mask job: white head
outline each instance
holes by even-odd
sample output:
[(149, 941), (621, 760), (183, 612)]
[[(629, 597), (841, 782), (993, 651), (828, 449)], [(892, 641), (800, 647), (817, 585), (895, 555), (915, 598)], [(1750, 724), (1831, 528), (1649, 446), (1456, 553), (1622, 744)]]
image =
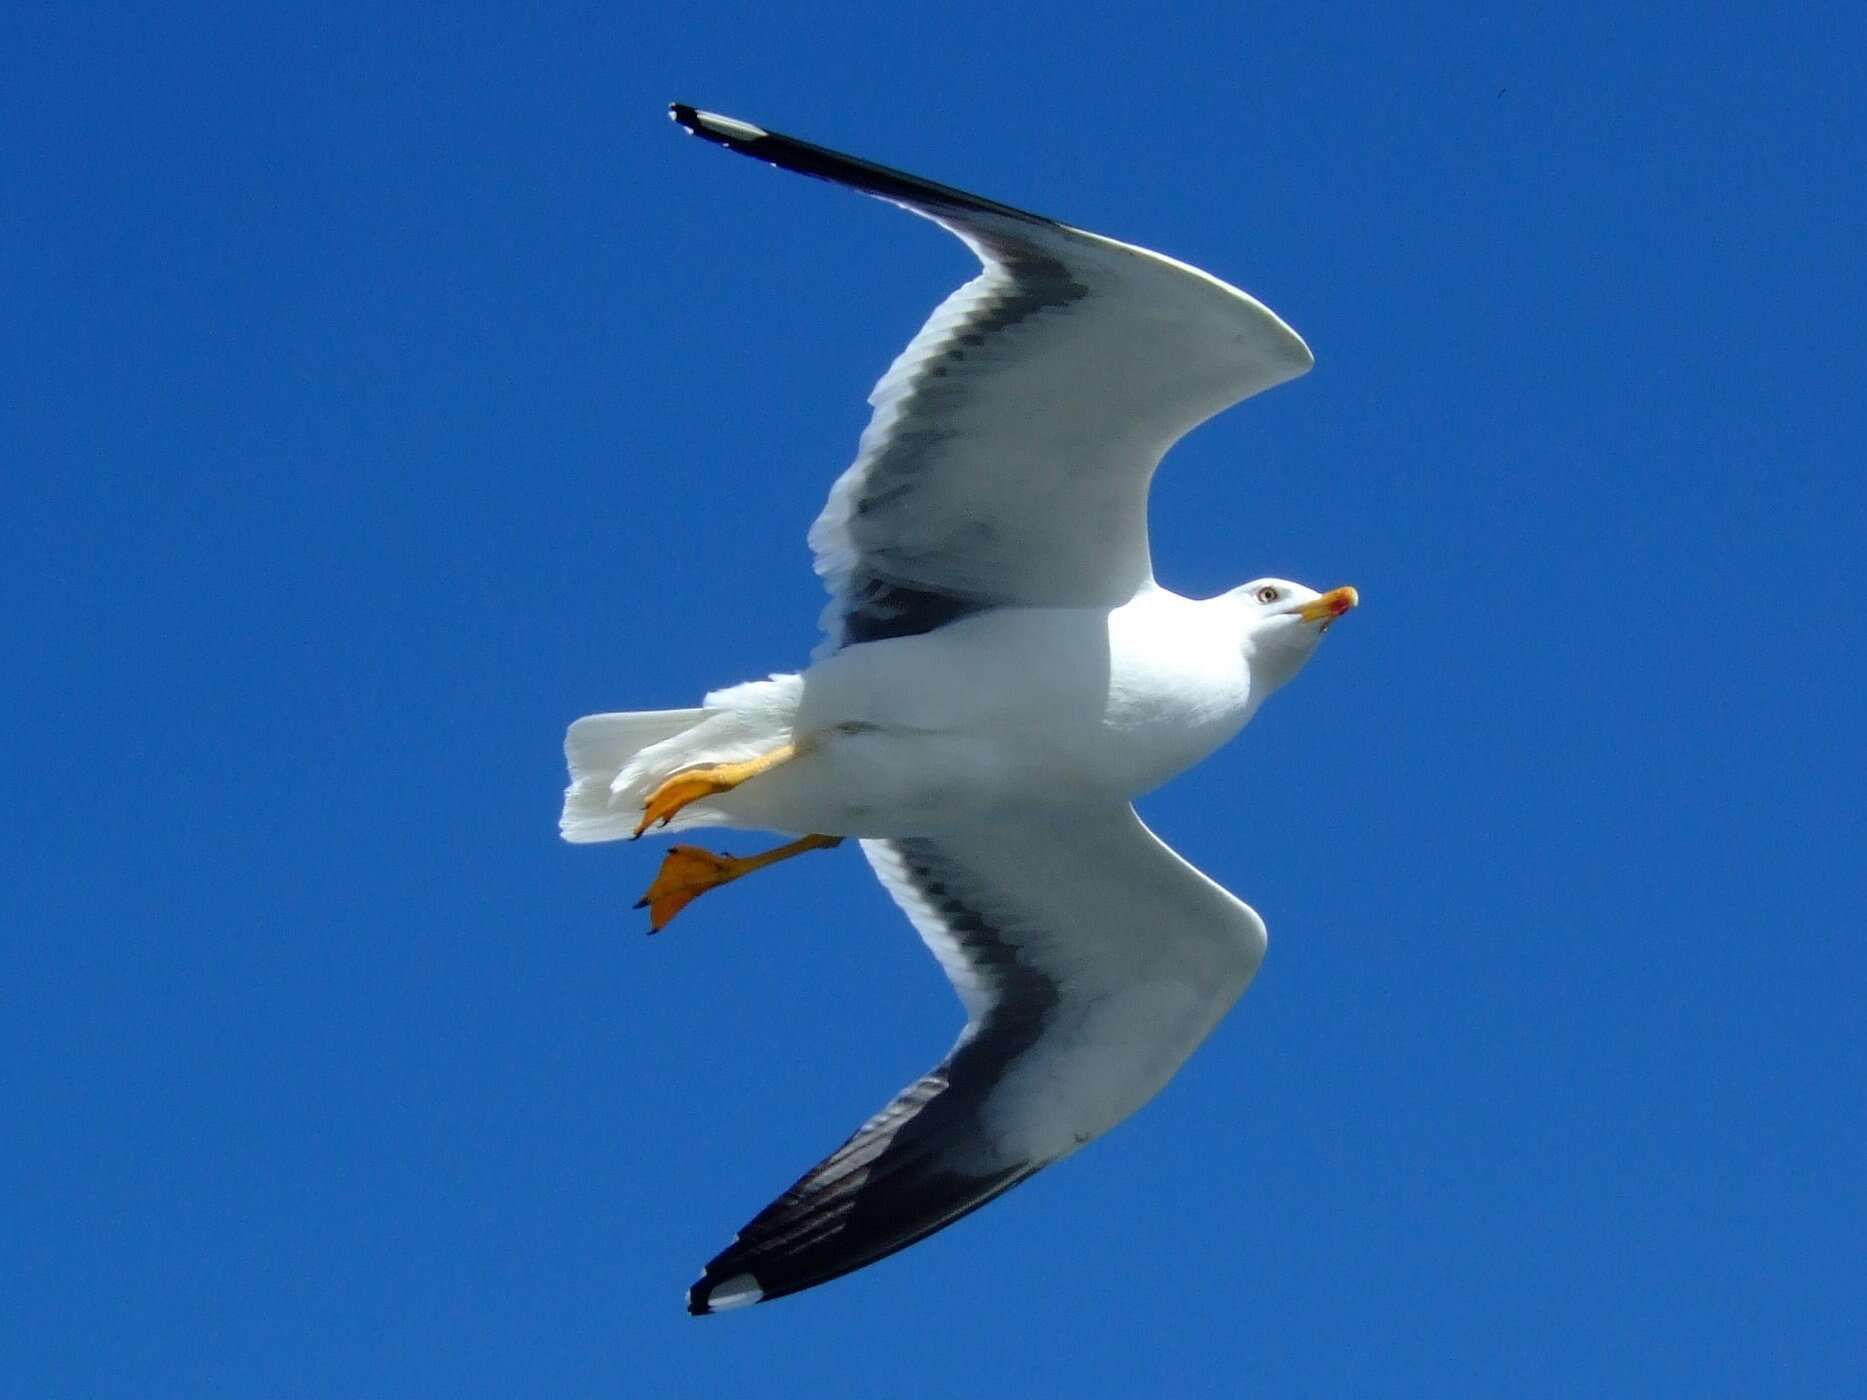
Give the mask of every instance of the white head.
[(1330, 626), (1359, 603), (1357, 591), (1347, 585), (1322, 594), (1304, 585), (1279, 578), (1260, 578), (1243, 585), (1224, 595), (1244, 611), (1246, 646), (1252, 660), (1253, 691), (1259, 700), (1294, 677)]

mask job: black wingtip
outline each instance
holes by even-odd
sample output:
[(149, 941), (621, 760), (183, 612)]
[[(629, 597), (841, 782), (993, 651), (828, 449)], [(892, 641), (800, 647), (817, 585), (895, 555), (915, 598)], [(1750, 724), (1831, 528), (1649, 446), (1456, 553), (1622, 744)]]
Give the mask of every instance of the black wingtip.
[(689, 1315), (700, 1316), (742, 1308), (764, 1301), (768, 1296), (752, 1274), (740, 1271), (727, 1278), (711, 1263), (686, 1293), (686, 1302)]
[[(700, 109), (685, 103), (676, 102), (669, 105), (669, 118), (689, 133), (709, 142), (743, 154), (751, 154), (753, 147), (772, 139), (772, 134), (754, 124)], [(779, 137), (775, 143), (781, 145), (791, 144), (790, 138)]]
[(746, 121), (676, 102), (669, 104), (669, 118), (691, 134), (726, 149), (761, 160), (796, 173), (851, 187), (861, 192), (919, 210), (962, 211), (1011, 219), (1021, 223), (1058, 227), (1053, 220), (919, 177), (775, 132)]

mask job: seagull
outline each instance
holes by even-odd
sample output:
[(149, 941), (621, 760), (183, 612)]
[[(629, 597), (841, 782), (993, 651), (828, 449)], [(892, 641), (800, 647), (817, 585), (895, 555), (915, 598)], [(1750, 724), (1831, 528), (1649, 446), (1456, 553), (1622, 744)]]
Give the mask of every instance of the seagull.
[(711, 692), (693, 709), (588, 715), (569, 726), (562, 837), (583, 844), (712, 826), (776, 831), (795, 838), (755, 856), (673, 845), (643, 900), (656, 931), (702, 894), (783, 860), (852, 839), (954, 986), (968, 1017), (949, 1053), (748, 1223), (688, 1290), (688, 1311), (706, 1315), (795, 1293), (855, 1271), (938, 1231), (1116, 1126), (1160, 1090), (1249, 985), (1267, 946), (1260, 915), (1176, 854), (1141, 822), (1131, 803), (1225, 745), (1307, 661), (1326, 629), (1358, 604), (1357, 593), (1262, 577), (1209, 599), (1184, 598), (1154, 581), (1146, 523), (1148, 482), (1165, 451), (1201, 421), (1312, 366), (1305, 341), (1253, 296), (1172, 258), (727, 117), (675, 103), (671, 119), (698, 138), (788, 170), (847, 186), (932, 221), (968, 245), (983, 270), (940, 304), (872, 390), (873, 417), (808, 537), (831, 600), (808, 668)]

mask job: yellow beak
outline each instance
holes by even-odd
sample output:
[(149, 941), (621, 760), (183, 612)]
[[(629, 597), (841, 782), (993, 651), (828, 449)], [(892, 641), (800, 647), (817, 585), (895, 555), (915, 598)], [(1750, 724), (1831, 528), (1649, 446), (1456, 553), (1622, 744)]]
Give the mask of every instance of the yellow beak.
[(1351, 586), (1342, 586), (1328, 592), (1298, 609), (1298, 615), (1306, 622), (1330, 622), (1342, 616), (1358, 605), (1359, 597), (1356, 589)]

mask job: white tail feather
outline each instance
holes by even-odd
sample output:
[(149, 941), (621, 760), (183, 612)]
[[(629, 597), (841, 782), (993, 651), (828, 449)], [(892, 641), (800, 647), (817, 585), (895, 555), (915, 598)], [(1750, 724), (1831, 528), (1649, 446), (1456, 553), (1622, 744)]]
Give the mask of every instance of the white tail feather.
[(571, 777), (559, 825), (563, 839), (575, 843), (610, 841), (632, 835), (640, 814), (639, 804), (617, 800), (611, 789), (624, 767), (641, 751), (687, 732), (707, 716), (707, 710), (697, 709), (611, 713), (586, 716), (575, 721), (566, 733), (565, 752)]
[[(559, 826), (563, 838), (577, 844), (633, 837), (650, 794), (669, 776), (695, 766), (749, 760), (790, 740), (802, 694), (801, 678), (790, 673), (709, 693), (698, 709), (600, 714), (577, 719), (566, 735), (565, 747), (571, 778)], [(736, 824), (722, 800), (692, 802), (655, 830), (670, 834), (698, 826)]]

